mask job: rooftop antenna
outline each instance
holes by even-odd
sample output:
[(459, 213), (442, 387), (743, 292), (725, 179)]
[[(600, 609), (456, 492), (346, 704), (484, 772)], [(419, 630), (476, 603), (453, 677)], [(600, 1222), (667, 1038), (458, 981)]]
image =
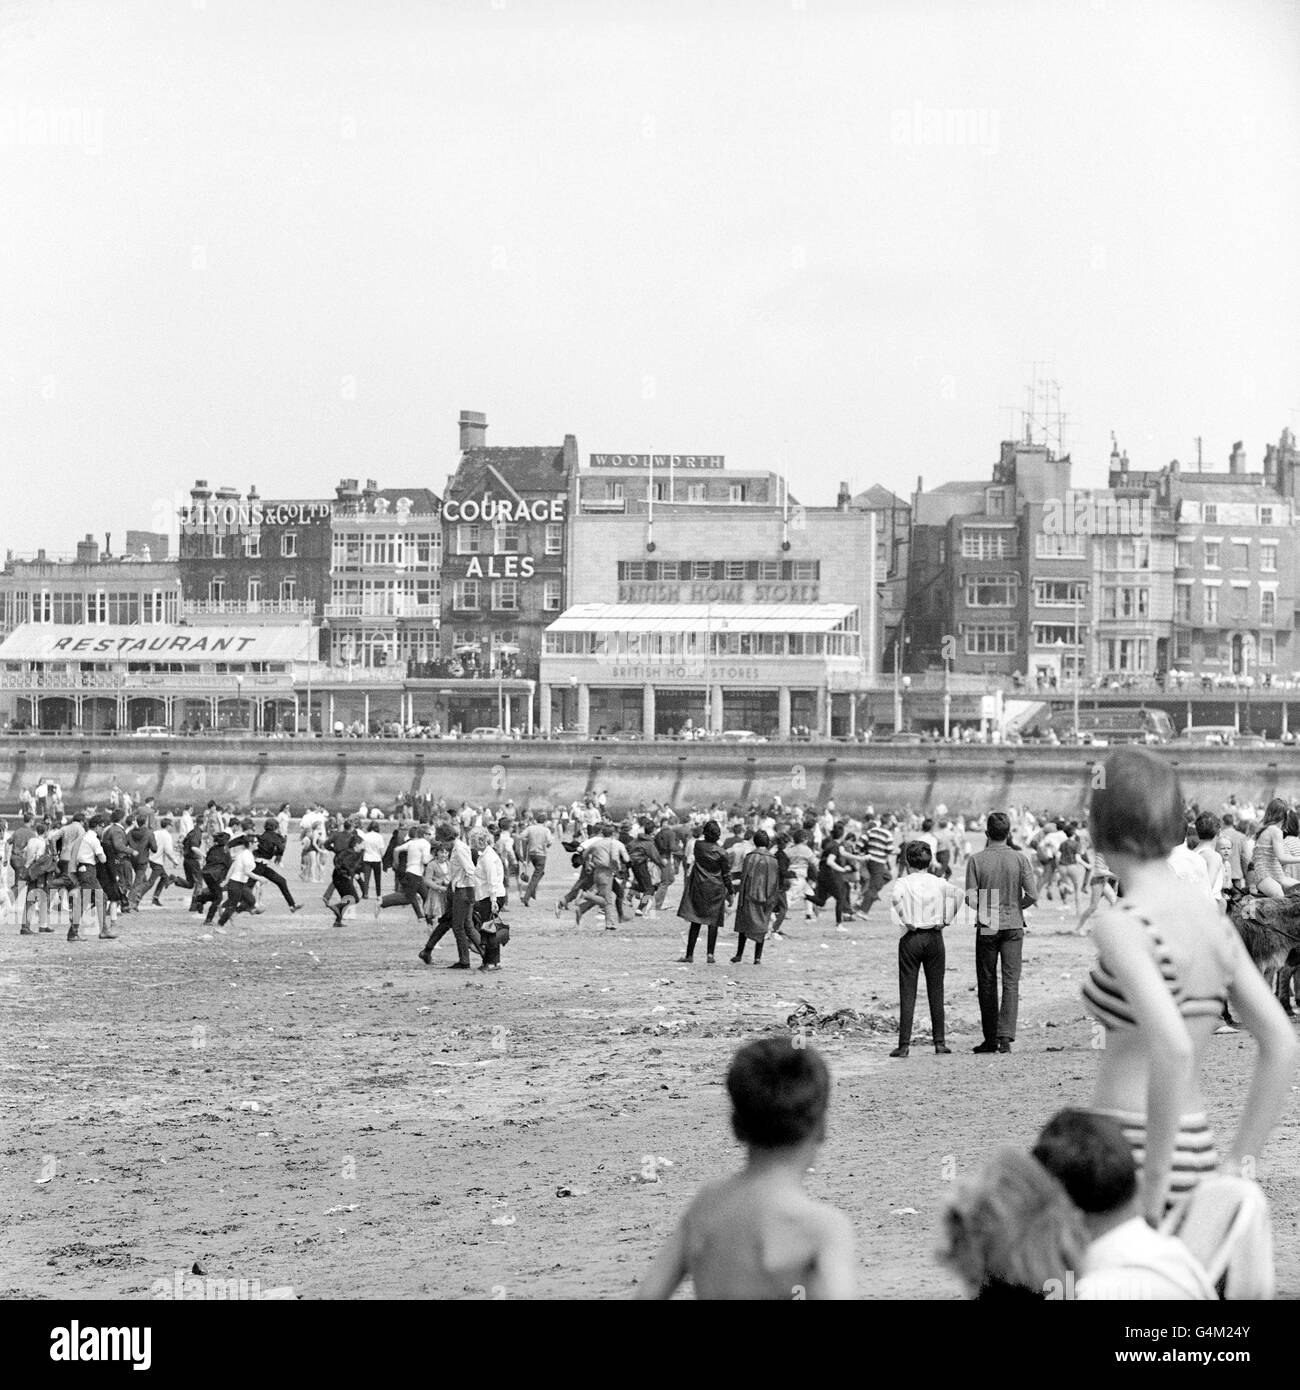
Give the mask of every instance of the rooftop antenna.
[(780, 464), (780, 476), (782, 503), (782, 540), (781, 547), (783, 552), (790, 550), (788, 515), (789, 511), (788, 500), (788, 449), (783, 448), (779, 458)]
[(1199, 435), (1195, 437), (1197, 460), (1197, 473), (1201, 472), (1203, 464), (1203, 438)]

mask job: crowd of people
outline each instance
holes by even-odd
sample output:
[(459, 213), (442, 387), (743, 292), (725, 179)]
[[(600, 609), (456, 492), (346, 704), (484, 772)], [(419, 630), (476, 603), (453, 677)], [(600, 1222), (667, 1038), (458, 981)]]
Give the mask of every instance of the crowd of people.
[[(909, 1057), (920, 977), (924, 976), (933, 1049), (947, 1056), (944, 931), (964, 912), (974, 931), (974, 969), (982, 1035), (975, 1054), (1007, 1055), (1016, 1041), (1025, 913), (1055, 897), (1097, 949), (1082, 995), (1102, 1034), (1092, 1109), (1050, 1119), (1032, 1154), (1002, 1153), (952, 1202), (943, 1257), (980, 1297), (1033, 1292), (1078, 1277), (1074, 1297), (1106, 1296), (1122, 1273), (1176, 1297), (1204, 1297), (1215, 1252), (1178, 1244), (1177, 1229), (1218, 1228), (1186, 1214), (1192, 1201), (1227, 1203), (1247, 1231), (1268, 1225), (1246, 1181), (1288, 1099), (1298, 1046), (1289, 1022), (1291, 970), (1265, 984), (1229, 914), (1235, 903), (1300, 899), (1300, 820), (1292, 803), (1277, 797), (1262, 807), (1232, 798), (1214, 811), (1185, 801), (1171, 764), (1132, 746), (1112, 753), (1085, 816), (999, 808), (970, 819), (939, 804), (932, 814), (782, 803), (680, 810), (654, 801), (616, 818), (603, 791), (549, 810), (455, 804), (427, 795), (342, 811), (311, 804), (299, 817), (299, 884), (317, 884), (333, 925), (341, 928), (363, 908), (409, 910), (426, 933), (421, 962), (450, 934), (456, 970), (500, 971), (512, 887), (521, 908), (572, 912), (577, 929), (592, 915), (609, 931), (671, 911), (684, 927), (683, 965), (716, 963), (720, 935), (731, 925), (734, 964), (762, 965), (766, 942), (796, 934), (828, 909), (841, 932), (882, 902), (898, 935), (899, 1033), (891, 1058)], [(259, 894), (278, 890), (292, 914), (303, 908), (282, 871), (292, 825), (289, 805), (252, 814), (213, 802), (164, 810), (113, 787), (107, 806), (64, 811), (49, 784), (0, 833), (0, 917), (30, 936), (66, 922), (69, 942), (93, 919), (101, 941), (117, 939), (124, 917), (160, 907), (169, 892), (210, 925), (261, 912)], [(806, 1296), (840, 1295), (852, 1286), (851, 1236), (842, 1219), (799, 1194), (800, 1175), (824, 1132), (829, 1080), (815, 1052), (797, 1039), (743, 1049), (729, 1076), (737, 1136), (751, 1148), (745, 1173), (701, 1194), (641, 1288), (644, 1296), (669, 1292), (689, 1271), (699, 1292), (798, 1286)], [(1222, 1155), (1206, 1118), (1200, 1080), (1211, 1037), (1244, 1026), (1259, 1048), (1237, 1135)], [(783, 1219), (802, 1232), (779, 1271), (746, 1265), (754, 1234)], [(1218, 1271), (1248, 1287), (1262, 1258), (1257, 1250)], [(545, 904), (539, 898), (558, 853), (572, 870)]]

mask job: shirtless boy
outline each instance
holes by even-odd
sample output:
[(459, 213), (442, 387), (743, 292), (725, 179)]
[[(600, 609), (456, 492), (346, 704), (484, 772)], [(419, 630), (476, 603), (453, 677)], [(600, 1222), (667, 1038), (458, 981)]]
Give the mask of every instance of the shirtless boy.
[(699, 1299), (722, 1300), (850, 1299), (856, 1295), (852, 1230), (845, 1216), (808, 1196), (803, 1185), (804, 1175), (824, 1139), (830, 1080), (826, 1064), (814, 1049), (797, 1047), (789, 1039), (765, 1039), (747, 1044), (736, 1053), (727, 1076), (734, 1134), (747, 1148), (746, 1166), (738, 1174), (708, 1186), (697, 1195), (637, 1289), (637, 1299), (667, 1299), (689, 1274)]

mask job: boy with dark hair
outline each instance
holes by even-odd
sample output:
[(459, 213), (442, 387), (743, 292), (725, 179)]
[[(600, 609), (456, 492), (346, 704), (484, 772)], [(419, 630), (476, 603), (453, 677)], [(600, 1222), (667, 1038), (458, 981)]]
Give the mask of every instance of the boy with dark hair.
[(855, 1266), (851, 1225), (841, 1213), (807, 1196), (802, 1180), (825, 1136), (830, 1084), (829, 1071), (817, 1051), (783, 1037), (749, 1042), (735, 1054), (727, 1078), (734, 1134), (747, 1149), (746, 1165), (740, 1173), (705, 1187), (694, 1199), (636, 1291), (637, 1299), (667, 1299), (689, 1274), (698, 1298), (735, 1300), (850, 1299), (855, 1295)]
[(921, 840), (910, 840), (903, 849), (907, 872), (895, 882), (890, 899), (891, 919), (901, 932), (898, 949), (900, 1006), (899, 1044), (889, 1055), (894, 1058), (908, 1057), (920, 970), (925, 972), (933, 1044), (936, 1054), (950, 1054), (950, 1050), (945, 1044), (944, 981), (946, 954), (942, 931), (953, 919), (961, 900), (960, 893), (932, 872), (931, 846)]
[(1074, 1296), (1080, 1300), (1207, 1300), (1217, 1297), (1206, 1274), (1189, 1249), (1177, 1238), (1151, 1229), (1142, 1216), (1136, 1164), (1130, 1146), (1116, 1120), (1108, 1115), (1068, 1108), (1057, 1113), (1042, 1129), (1031, 1155), (1059, 1181), (1083, 1216), (1091, 1238)]

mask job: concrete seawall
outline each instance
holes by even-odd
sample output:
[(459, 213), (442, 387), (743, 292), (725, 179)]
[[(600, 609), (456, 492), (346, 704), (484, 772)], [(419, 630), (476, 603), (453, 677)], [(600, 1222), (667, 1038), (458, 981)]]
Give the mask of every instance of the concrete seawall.
[[(153, 795), (165, 806), (209, 800), (270, 808), (287, 801), (296, 813), (310, 800), (341, 808), (375, 801), (389, 806), (400, 790), (480, 803), (510, 799), (523, 806), (546, 806), (605, 789), (612, 811), (652, 800), (683, 806), (768, 800), (778, 793), (786, 803), (834, 799), (839, 809), (945, 805), (965, 812), (1014, 803), (1074, 812), (1085, 805), (1095, 766), (1106, 750), (1024, 747), (808, 744), (710, 745), (515, 742), (249, 741), (185, 739), (143, 741), (36, 737), (5, 739), (0, 745), (0, 811), (13, 812), (21, 789), (51, 777), (62, 786), (67, 807), (106, 802), (113, 780), (137, 797)], [(1300, 749), (1173, 748), (1159, 751), (1177, 765), (1187, 795), (1215, 807), (1231, 793), (1256, 799), (1300, 793)]]

